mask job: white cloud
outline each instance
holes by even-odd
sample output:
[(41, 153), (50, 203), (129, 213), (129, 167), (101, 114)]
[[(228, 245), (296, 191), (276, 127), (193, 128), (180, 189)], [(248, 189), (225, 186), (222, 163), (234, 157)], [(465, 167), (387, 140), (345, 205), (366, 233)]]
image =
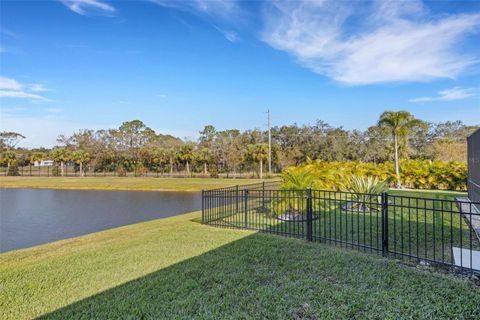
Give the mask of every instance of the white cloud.
[(217, 16), (225, 18), (238, 13), (239, 11), (239, 7), (236, 0), (231, 0), (166, 0), (149, 0), (149, 1), (164, 7), (178, 9), (195, 13), (200, 13), (207, 14), (213, 16)]
[(76, 13), (82, 15), (98, 14), (100, 15), (111, 16), (115, 14), (116, 10), (113, 6), (101, 0), (60, 0), (67, 8)]
[[(235, 24), (235, 21), (243, 14), (241, 8), (236, 0), (158, 0), (147, 0), (163, 7), (179, 10), (202, 16), (211, 20), (211, 18), (219, 18), (215, 20), (224, 25), (226, 21), (228, 25)], [(225, 38), (227, 40), (233, 43), (239, 41), (239, 36), (235, 31), (213, 25)], [(180, 19), (181, 23), (186, 23)]]
[(455, 88), (447, 89), (439, 91), (437, 96), (429, 97), (421, 97), (410, 99), (409, 102), (417, 103), (421, 102), (442, 101), (447, 101), (460, 100), (468, 98), (476, 95), (474, 88), (467, 88), (453, 87)]
[(49, 101), (49, 100), (39, 95), (30, 93), (23, 91), (0, 90), (0, 98), (23, 98), (27, 99), (38, 100)]
[(29, 99), (33, 101), (52, 101), (36, 93), (31, 92), (40, 92), (49, 91), (45, 87), (39, 84), (35, 84), (31, 85), (25, 90), (26, 86), (14, 79), (9, 78), (0, 76), (0, 98), (10, 98)]
[(20, 90), (22, 89), (22, 85), (17, 81), (14, 79), (4, 77), (0, 76), (0, 90)]
[(215, 25), (215, 29), (216, 29), (221, 33), (222, 33), (225, 38), (226, 39), (231, 42), (234, 43), (240, 40), (238, 35), (235, 31), (223, 29), (216, 26)]
[(263, 40), (273, 47), (291, 54), (303, 65), (317, 73), (325, 75), (343, 83), (357, 85), (386, 82), (409, 81), (424, 81), (439, 78), (455, 78), (472, 65), (479, 62), (476, 56), (459, 53), (461, 41), (467, 34), (477, 31), (480, 21), (480, 14), (463, 14), (437, 17), (432, 17), (420, 1), (375, 1), (369, 4), (362, 2), (323, 0), (321, 1), (283, 1), (272, 4), (265, 12), (266, 26), (263, 33)]
[(30, 84), (29, 87), (30, 90), (34, 92), (46, 92), (51, 90), (47, 88), (44, 85), (40, 84)]

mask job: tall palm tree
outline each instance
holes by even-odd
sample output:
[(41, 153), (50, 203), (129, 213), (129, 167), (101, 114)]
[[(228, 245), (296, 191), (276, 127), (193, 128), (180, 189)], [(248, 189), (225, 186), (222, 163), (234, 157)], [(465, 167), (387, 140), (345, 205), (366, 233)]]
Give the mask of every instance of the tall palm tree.
[(196, 158), (199, 162), (203, 163), (203, 175), (205, 176), (207, 175), (208, 167), (208, 163), (212, 161), (212, 153), (210, 149), (203, 147), (205, 148), (200, 149), (196, 154)]
[(420, 120), (415, 118), (413, 115), (406, 111), (400, 111), (396, 112), (392, 111), (386, 111), (382, 113), (378, 121), (378, 125), (389, 128), (391, 132), (393, 140), (394, 154), (394, 159), (396, 182), (395, 186), (399, 188), (401, 185), (400, 177), (399, 158), (399, 139), (402, 142), (407, 143), (409, 134), (412, 129), (416, 128), (427, 127), (426, 123)]
[(190, 164), (192, 161), (194, 157), (194, 146), (191, 144), (184, 144), (180, 149), (177, 155), (179, 161), (185, 165), (185, 175), (190, 175)]
[(84, 150), (77, 150), (72, 153), (72, 160), (74, 160), (79, 166), (80, 176), (84, 176), (83, 168), (83, 164), (88, 163), (86, 162), (90, 161), (90, 154)]
[(167, 158), (168, 156), (169, 170), (169, 176), (172, 177), (173, 175), (173, 168), (176, 162), (177, 155), (177, 151), (173, 148), (170, 148), (166, 150)]
[(248, 145), (247, 148), (247, 158), (251, 159), (251, 160), (259, 163), (259, 178), (263, 180), (263, 162), (267, 160), (268, 158), (268, 146), (265, 144), (257, 144), (253, 145)]
[(65, 162), (69, 160), (70, 159), (70, 155), (68, 150), (65, 148), (55, 148), (52, 152), (53, 161), (54, 159), (56, 162), (60, 162), (61, 168), (61, 176), (64, 176), (65, 171), (64, 166), (65, 168)]

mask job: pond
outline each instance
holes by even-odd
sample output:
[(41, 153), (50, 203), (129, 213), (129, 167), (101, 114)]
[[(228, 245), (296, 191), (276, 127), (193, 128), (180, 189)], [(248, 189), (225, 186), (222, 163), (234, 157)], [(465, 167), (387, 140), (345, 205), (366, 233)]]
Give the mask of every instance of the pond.
[(190, 192), (152, 192), (130, 191), (90, 191), (68, 190), (32, 189), (0, 189), (0, 252), (29, 247), (48, 242), (82, 235), (98, 231), (150, 220), (172, 216), (201, 209), (201, 194)]

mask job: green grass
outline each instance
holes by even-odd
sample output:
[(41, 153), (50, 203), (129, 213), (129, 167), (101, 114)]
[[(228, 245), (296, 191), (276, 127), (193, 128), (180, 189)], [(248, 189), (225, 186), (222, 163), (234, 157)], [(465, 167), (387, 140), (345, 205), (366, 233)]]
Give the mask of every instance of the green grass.
[(480, 288), (469, 281), (451, 276), (408, 267), (397, 262), (362, 253), (321, 244), (244, 231), (215, 228), (198, 224), (199, 212), (119, 228), (0, 255), (0, 319), (23, 319), (41, 316), (45, 319), (110, 319), (114, 318), (157, 319), (261, 319), (385, 318), (446, 319), (452, 318), (475, 319), (480, 318)]
[(156, 191), (198, 191), (205, 189), (219, 188), (228, 186), (254, 183), (264, 181), (257, 179), (224, 179), (202, 178), (166, 178), (144, 177), (26, 177), (13, 177), (8, 176), (4, 177), (0, 177), (0, 187), (7, 188), (39, 188), (62, 189), (112, 190), (133, 190)]
[[(458, 196), (464, 196), (464, 193), (444, 191), (407, 191), (391, 190), (390, 194), (391, 205), (388, 210), (389, 224), (389, 250), (396, 253), (392, 255), (398, 257), (403, 255), (414, 256), (429, 260), (453, 264), (452, 246), (476, 249), (480, 249), (480, 244), (474, 232), (468, 225), (456, 204), (445, 200), (453, 200)], [(314, 214), (313, 235), (317, 240), (348, 247), (361, 247), (364, 251), (375, 252), (374, 248), (382, 249), (382, 217), (380, 204), (374, 205), (375, 211), (357, 209), (353, 211), (347, 211), (344, 207), (348, 198), (346, 194), (322, 193), (313, 192), (313, 208)], [(281, 234), (292, 234), (302, 238), (306, 238), (307, 222), (283, 222), (276, 219), (278, 215), (289, 210), (288, 208), (292, 205), (305, 215), (306, 209), (305, 196), (301, 196), (299, 201), (293, 193), (282, 192), (270, 194), (266, 193), (266, 205), (262, 206), (262, 190), (249, 193), (248, 228), (260, 230), (267, 230), (272, 233)], [(245, 214), (243, 203), (240, 203), (239, 213), (234, 215), (234, 207), (229, 207), (224, 210), (212, 210), (216, 225), (239, 227), (243, 228), (245, 224)], [(278, 195), (282, 196), (285, 200), (279, 201)], [(422, 199), (410, 199), (405, 197), (418, 197)], [(273, 198), (270, 203), (269, 196)], [(436, 200), (423, 200), (427, 198)]]

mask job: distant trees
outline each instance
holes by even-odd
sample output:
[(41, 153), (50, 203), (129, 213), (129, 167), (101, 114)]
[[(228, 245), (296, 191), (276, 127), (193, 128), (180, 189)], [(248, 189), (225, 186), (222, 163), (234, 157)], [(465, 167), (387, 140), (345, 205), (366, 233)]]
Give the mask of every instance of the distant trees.
[[(216, 177), (220, 174), (227, 176), (237, 176), (238, 172), (263, 178), (268, 157), (267, 132), (257, 129), (242, 131), (235, 129), (218, 130), (212, 125), (205, 126), (200, 133), (198, 141), (184, 141), (175, 137), (158, 133), (139, 120), (123, 122), (118, 128), (98, 130), (83, 129), (68, 136), (59, 136), (57, 147), (50, 149), (26, 149), (17, 147), (19, 141), (25, 138), (21, 134), (6, 132), (0, 134), (0, 165), (8, 168), (20, 165), (34, 165), (35, 161), (54, 160), (59, 167), (54, 174), (65, 175), (67, 164), (82, 175), (102, 171), (125, 175), (130, 172), (136, 175), (141, 175), (148, 171), (171, 175), (180, 174), (187, 175), (198, 174)], [(378, 122), (365, 130), (347, 130), (341, 127), (334, 127), (322, 121), (318, 121), (311, 125), (300, 126), (296, 124), (272, 127), (272, 171), (278, 173), (289, 167), (307, 163), (311, 160), (373, 163), (381, 164), (393, 161), (398, 164), (391, 171), (397, 178), (395, 183), (399, 185), (398, 175), (402, 178), (400, 165), (404, 159), (419, 160), (466, 161), (466, 137), (477, 128), (455, 121), (436, 124), (426, 123), (417, 119), (407, 112), (393, 112), (389, 111), (382, 114)]]
[(0, 132), (0, 151), (13, 149), (21, 140), (26, 139), (24, 138), (26, 137), (19, 133), (14, 132), (10, 132), (2, 131), (4, 132)]

